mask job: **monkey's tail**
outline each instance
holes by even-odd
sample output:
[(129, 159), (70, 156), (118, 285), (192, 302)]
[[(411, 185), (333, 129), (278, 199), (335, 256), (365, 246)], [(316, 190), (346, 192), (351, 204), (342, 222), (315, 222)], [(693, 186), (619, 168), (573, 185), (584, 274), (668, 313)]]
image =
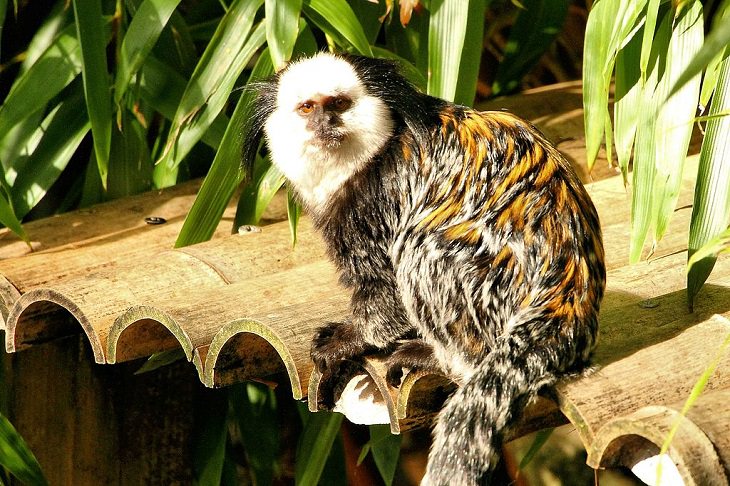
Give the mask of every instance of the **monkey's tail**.
[(433, 439), (426, 474), (420, 486), (460, 486), (487, 485), (491, 474), (498, 461), (502, 439), (506, 429), (518, 415), (529, 399), (535, 396), (542, 387), (552, 384), (556, 381), (555, 365), (557, 354), (554, 350), (539, 348), (526, 350), (503, 342), (501, 346), (492, 350), (471, 376), (452, 396), (439, 414), (433, 433)]

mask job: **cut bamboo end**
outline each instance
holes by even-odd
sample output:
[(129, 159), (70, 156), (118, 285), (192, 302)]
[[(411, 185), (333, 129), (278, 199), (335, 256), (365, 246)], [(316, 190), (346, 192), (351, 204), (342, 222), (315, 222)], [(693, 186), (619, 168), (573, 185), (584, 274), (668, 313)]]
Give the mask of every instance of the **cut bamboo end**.
[(444, 403), (457, 387), (455, 383), (443, 375), (420, 371), (406, 373), (399, 389), (397, 407), (397, 416), (404, 428), (414, 428), (431, 424), (438, 410), (442, 408)]
[(107, 362), (111, 364), (127, 361), (151, 355), (158, 352), (171, 350), (179, 346), (183, 350), (188, 361), (192, 361), (193, 353), (193, 345), (189, 336), (173, 317), (166, 312), (153, 306), (139, 305), (130, 308), (116, 318), (109, 331), (107, 339)]
[(293, 397), (300, 400), (303, 396), (302, 382), (298, 368), (302, 368), (301, 357), (295, 357), (286, 344), (276, 331), (262, 322), (246, 319), (238, 319), (227, 324), (217, 332), (207, 349), (204, 362), (198, 357), (196, 365), (202, 372), (201, 379), (207, 387), (219, 387), (248, 379), (262, 377), (286, 370), (290, 383)]
[[(679, 484), (689, 486), (727, 486), (728, 481), (712, 442), (693, 422), (676, 411), (662, 406), (647, 406), (627, 416), (614, 419), (606, 423), (597, 433), (594, 441), (588, 449), (587, 465), (595, 468), (604, 467), (625, 466), (632, 469), (648, 484)], [(679, 426), (667, 452), (670, 462), (659, 454), (661, 446), (676, 422)], [(661, 481), (657, 479), (656, 468), (650, 467), (660, 462), (663, 464)]]
[(20, 298), (21, 294), (15, 286), (8, 279), (1, 275), (0, 276), (0, 330), (6, 330), (6, 324), (10, 310), (15, 303)]
[(10, 353), (19, 351), (37, 344), (70, 335), (78, 334), (79, 325), (89, 341), (96, 363), (105, 364), (105, 358), (100, 336), (96, 332), (90, 323), (88, 318), (75, 301), (55, 290), (42, 288), (28, 291), (17, 300), (9, 312), (6, 325), (6, 350)]

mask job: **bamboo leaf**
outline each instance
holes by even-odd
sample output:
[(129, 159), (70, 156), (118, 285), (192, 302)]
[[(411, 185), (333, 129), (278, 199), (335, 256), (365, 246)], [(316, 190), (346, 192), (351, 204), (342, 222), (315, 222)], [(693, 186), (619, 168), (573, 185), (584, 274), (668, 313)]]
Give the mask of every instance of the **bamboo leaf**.
[(106, 187), (112, 123), (111, 100), (109, 88), (109, 78), (107, 70), (106, 41), (101, 5), (101, 0), (73, 0), (74, 13), (76, 21), (77, 33), (83, 60), (82, 71), (86, 104), (92, 131), (94, 148), (102, 183)]
[(221, 20), (217, 29), (201, 58), (188, 84), (176, 112), (165, 149), (159, 163), (165, 163), (172, 167), (176, 167), (204, 133), (223, 108), (238, 77), (247, 63), (265, 41), (265, 27), (262, 23), (251, 33), (255, 14), (262, 4), (264, 0), (235, 0)]
[[(430, 19), (428, 39), (428, 69), (427, 90), (428, 94), (451, 101), (455, 101), (458, 79), (461, 68), (461, 58), (465, 43), (467, 28), (469, 7), (462, 2), (443, 0), (431, 0), (430, 5)], [(470, 5), (476, 0), (469, 0)]]
[(486, 6), (491, 0), (470, 0), (468, 5), (466, 31), (464, 39), (464, 45), (461, 53), (460, 66), (454, 98), (455, 103), (469, 106), (473, 106), (483, 47), (484, 18)]
[(549, 47), (561, 29), (566, 17), (570, 2), (566, 0), (525, 0), (525, 10), (520, 10), (514, 23), (510, 30), (509, 38), (504, 51), (504, 57), (498, 67), (495, 80), (492, 87), (494, 95), (506, 94), (517, 90), (521, 80), (532, 68), (536, 62)]
[[(665, 233), (679, 197), (685, 160), (693, 128), (693, 123), (697, 108), (697, 102), (700, 91), (701, 79), (699, 74), (671, 98), (660, 107), (656, 125), (656, 158), (657, 174), (654, 186), (654, 195), (657, 213), (654, 237), (655, 242), (661, 239)], [(699, 0), (694, 0), (684, 7), (675, 20), (666, 60), (665, 71), (654, 97), (659, 100), (665, 99), (668, 92), (702, 45), (704, 33), (702, 6)]]
[(143, 128), (135, 118), (131, 116), (128, 112), (124, 111), (121, 115), (121, 125), (113, 127), (109, 166), (109, 179), (107, 191), (107, 197), (113, 199), (140, 193), (151, 188), (153, 167)]
[(718, 56), (728, 56), (727, 50), (730, 45), (730, 2), (726, 1), (725, 11), (723, 15), (718, 14), (718, 20), (712, 30), (707, 36), (700, 50), (696, 54), (683, 73), (679, 76), (670, 92), (668, 96), (672, 96), (676, 93), (687, 83), (694, 78), (704, 69)]
[(538, 431), (535, 435), (534, 440), (530, 446), (530, 447), (521, 460), (518, 466), (518, 471), (524, 470), (542, 448), (555, 430), (554, 428), (549, 428)]
[(730, 228), (710, 240), (699, 249), (692, 254), (688, 261), (687, 268), (688, 273), (697, 262), (709, 257), (715, 257), (720, 254), (730, 252)]
[[(177, 238), (175, 246), (178, 247), (209, 240), (212, 236), (235, 189), (242, 179), (241, 164), (241, 156), (244, 152), (244, 144), (251, 142), (242, 139), (241, 134), (246, 132), (245, 129), (250, 118), (254, 98), (256, 94), (254, 90), (245, 90), (239, 100), (210, 169)], [(273, 73), (273, 66), (268, 52), (264, 49), (252, 71), (249, 82), (264, 79)]]
[(64, 29), (52, 44), (28, 70), (15, 80), (7, 97), (0, 108), (0, 134), (6, 134), (14, 126), (30, 115), (38, 112), (44, 109), (48, 102), (72, 81), (81, 72), (82, 64), (80, 48), (76, 36), (75, 27), (71, 25)]
[(298, 203), (291, 190), (287, 190), (287, 213), (289, 224), (292, 243), (292, 246), (295, 246), (297, 241), (297, 229), (302, 210), (302, 206)]
[(312, 414), (307, 421), (301, 436), (297, 450), (296, 470), (295, 474), (296, 485), (309, 486), (317, 485), (333, 444), (339, 432), (343, 416), (337, 413), (320, 411)]
[(387, 9), (386, 2), (378, 2), (355, 0), (349, 0), (348, 2), (360, 24), (366, 36), (368, 43), (372, 46), (376, 41), (383, 24), (381, 16), (385, 15)]
[(304, 0), (303, 6), (306, 16), (318, 27), (323, 31), (334, 38), (339, 39), (338, 43), (343, 46), (352, 45), (360, 54), (373, 57), (372, 50), (364, 31), (352, 9), (345, 0)]
[(634, 263), (639, 261), (644, 243), (651, 227), (656, 223), (656, 207), (653, 192), (657, 175), (657, 156), (656, 151), (657, 129), (657, 102), (655, 92), (664, 74), (662, 61), (659, 57), (668, 51), (671, 33), (671, 12), (665, 12), (652, 44), (653, 50), (640, 99), (642, 104), (637, 129), (632, 180), (633, 189), (632, 194), (630, 248), (629, 261)]
[(239, 199), (235, 221), (236, 228), (242, 225), (258, 225), (265, 209), (269, 204), (275, 195), (285, 182), (285, 178), (281, 171), (267, 159), (259, 159), (254, 177), (246, 186), (243, 190)]
[(642, 42), (642, 45), (640, 61), (640, 68), (642, 75), (642, 80), (646, 77), (650, 56), (652, 52), (652, 44), (657, 23), (659, 12), (660, 0), (648, 0), (647, 8), (645, 16), (645, 24)]
[(33, 151), (18, 169), (18, 174), (12, 188), (13, 204), (19, 217), (25, 216), (44, 196), (66, 167), (90, 127), (80, 84), (75, 84), (76, 89), (68, 97), (49, 113), (37, 129), (38, 143)]
[(119, 54), (115, 81), (114, 100), (115, 104), (119, 104), (131, 80), (140, 68), (151, 51), (176, 8), (181, 0), (144, 0), (135, 13), (124, 37)]
[[(30, 246), (30, 240), (14, 210), (4, 194), (0, 194), (0, 223), (6, 227), (27, 244)], [(3, 176), (2, 172), (2, 168), (0, 165), (0, 176)]]
[(400, 455), (400, 450), (402, 439), (402, 435), (395, 435), (391, 433), (389, 425), (372, 425), (369, 427), (370, 435), (370, 449), (377, 468), (386, 486), (392, 486)]
[(276, 71), (280, 70), (290, 58), (296, 41), (298, 36), (299, 26), (299, 19), (302, 7), (302, 0), (265, 0), (266, 26), (266, 37), (269, 50)]
[(615, 73), (614, 130), (615, 149), (617, 158), (625, 183), (628, 181), (629, 162), (631, 155), (642, 104), (641, 96), (642, 92), (641, 74), (639, 65), (642, 34), (641, 30), (617, 53)]
[[(713, 238), (728, 228), (730, 213), (730, 139), (727, 135), (730, 131), (730, 117), (722, 117), (709, 120), (702, 146), (690, 228), (688, 251), (689, 258)], [(694, 263), (688, 272), (687, 289), (690, 309), (692, 309), (695, 297), (711, 272), (716, 260), (716, 257), (708, 256)], [(723, 60), (717, 87), (711, 103), (709, 114), (712, 115), (730, 109), (730, 57)]]
[(21, 481), (27, 484), (31, 484), (40, 486), (44, 486), (48, 484), (35, 457), (28, 447), (26, 443), (6, 417), (0, 414), (0, 464)]
[(205, 401), (205, 407), (197, 411), (195, 436), (193, 442), (194, 446), (193, 455), (193, 468), (196, 486), (219, 485), (222, 478), (228, 434), (228, 402), (225, 398), (225, 394), (219, 391), (211, 392)]

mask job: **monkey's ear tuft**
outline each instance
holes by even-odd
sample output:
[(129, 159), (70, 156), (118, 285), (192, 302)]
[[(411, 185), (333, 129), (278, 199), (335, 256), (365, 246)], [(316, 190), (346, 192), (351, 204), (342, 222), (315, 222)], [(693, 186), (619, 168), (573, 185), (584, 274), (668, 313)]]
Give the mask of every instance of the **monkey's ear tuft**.
[(278, 78), (276, 75), (266, 80), (251, 82), (244, 87), (244, 91), (253, 91), (253, 100), (247, 105), (241, 132), (243, 140), (242, 149), (241, 169), (244, 181), (249, 182), (253, 176), (253, 168), (263, 134), (265, 123), (276, 107), (276, 97)]

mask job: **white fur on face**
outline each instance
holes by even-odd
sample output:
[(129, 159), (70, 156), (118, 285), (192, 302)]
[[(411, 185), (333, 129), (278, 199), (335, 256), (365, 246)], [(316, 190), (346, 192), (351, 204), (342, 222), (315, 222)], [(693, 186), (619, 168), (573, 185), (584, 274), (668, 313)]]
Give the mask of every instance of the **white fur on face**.
[[(315, 211), (325, 205), (344, 183), (371, 160), (392, 135), (393, 123), (388, 109), (382, 100), (368, 94), (353, 67), (345, 60), (329, 53), (321, 53), (313, 57), (291, 64), (280, 77), (275, 110), (265, 124), (266, 137), (272, 160), (290, 181), (309, 207)], [(296, 111), (302, 102), (320, 97), (347, 96), (353, 101), (351, 107), (341, 114), (345, 136), (340, 144), (331, 149), (316, 143), (315, 135), (307, 126), (307, 119)]]

